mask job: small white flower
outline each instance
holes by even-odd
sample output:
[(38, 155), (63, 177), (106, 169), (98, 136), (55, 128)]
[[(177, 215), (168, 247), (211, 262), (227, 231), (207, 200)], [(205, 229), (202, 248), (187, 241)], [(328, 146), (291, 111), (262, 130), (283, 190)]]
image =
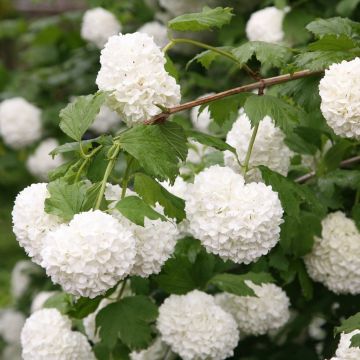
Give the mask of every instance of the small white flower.
[(262, 41), (272, 43), (280, 43), (284, 40), (283, 21), (284, 17), (288, 9), (281, 10), (274, 7), (267, 7), (253, 13), (250, 17), (246, 25), (246, 35), (250, 41)]
[(286, 324), (290, 317), (289, 306), (289, 299), (284, 291), (279, 287), (274, 284), (265, 284), (257, 285), (250, 281), (245, 282), (255, 293), (257, 297), (247, 296), (239, 296), (228, 293), (222, 293), (215, 296), (215, 302), (234, 317), (238, 325), (240, 332), (249, 335), (263, 335), (272, 331), (277, 330)]
[(44, 206), (45, 200), (49, 196), (46, 183), (39, 183), (37, 184), (33, 184), (27, 187), (18, 194), (15, 200), (14, 207), (12, 212), (13, 230), (20, 245), (22, 246), (33, 261), (39, 264), (42, 260), (40, 254), (44, 237), (49, 231), (54, 229), (60, 225), (61, 221), (58, 217), (45, 212)]
[(112, 36), (107, 43), (101, 53), (100, 61), (101, 67), (97, 77), (96, 82), (100, 90), (110, 92), (109, 101), (109, 106), (118, 112), (126, 123), (131, 126), (141, 123), (162, 112), (158, 105), (169, 107), (175, 106), (179, 104), (181, 98), (180, 93), (180, 87), (176, 83), (175, 79), (168, 74), (164, 67), (166, 59), (164, 55), (151, 37), (146, 34), (138, 32), (131, 34)]
[[(267, 115), (260, 123), (252, 151), (249, 166), (251, 168), (260, 165), (264, 165), (277, 172), (285, 176), (287, 175), (290, 165), (290, 161), (293, 154), (284, 142), (285, 134), (277, 127), (275, 127), (273, 120)], [(243, 164), (245, 160), (249, 144), (253, 131), (248, 116), (241, 110), (238, 118), (234, 123), (231, 130), (227, 134), (226, 142), (235, 148), (240, 162)], [(226, 151), (224, 155), (225, 164), (238, 172), (242, 171), (233, 153)], [(258, 169), (252, 169), (247, 174), (246, 179), (253, 181), (261, 181), (261, 174)]]
[[(209, 133), (209, 126), (212, 121), (211, 115), (210, 112), (207, 107), (199, 114), (200, 106), (195, 106), (197, 107), (192, 108), (190, 114), (191, 120), (194, 127), (197, 130), (204, 133)], [(202, 96), (199, 99), (212, 95), (213, 95), (213, 93), (209, 93)]]
[(252, 183), (245, 185), (243, 177), (229, 168), (216, 165), (206, 169), (195, 176), (194, 184), (189, 184), (185, 208), (191, 232), (196, 238), (200, 240), (208, 252), (217, 254), (224, 259), (229, 259), (237, 263), (243, 263), (247, 264), (266, 254), (275, 246), (279, 239), (283, 210), (278, 195), (272, 188), (261, 183)]
[(32, 314), (26, 321), (21, 333), (22, 355), (24, 360), (67, 360), (71, 359), (82, 360), (95, 360), (95, 357), (85, 336), (79, 332), (71, 331), (71, 320), (61, 314), (57, 309), (42, 309)]
[(0, 105), (0, 133), (6, 145), (14, 149), (18, 149), (23, 148), (37, 141), (41, 136), (42, 125), (41, 124), (41, 110), (24, 99), (19, 97), (4, 100)]
[(169, 41), (167, 33), (167, 27), (163, 25), (157, 21), (153, 21), (151, 22), (145, 23), (143, 26), (138, 29), (138, 32), (147, 34), (148, 35), (153, 38), (153, 39), (155, 43), (158, 47), (163, 48)]
[(97, 134), (102, 134), (110, 132), (117, 129), (119, 126), (121, 122), (121, 120), (119, 116), (116, 112), (111, 110), (108, 106), (104, 105), (102, 106), (101, 106), (100, 110), (95, 119), (95, 120), (90, 127), (90, 130)]
[(27, 160), (26, 165), (29, 171), (33, 176), (37, 177), (41, 180), (48, 180), (48, 172), (54, 169), (63, 164), (65, 160), (61, 154), (56, 155), (54, 158), (49, 153), (56, 148), (59, 144), (57, 140), (52, 138), (48, 138), (40, 143), (33, 154), (29, 156)]
[(20, 343), (20, 338), (21, 330), (25, 322), (25, 317), (21, 312), (10, 309), (0, 310), (0, 336), (9, 344), (16, 344)]
[(40, 291), (33, 299), (31, 305), (31, 313), (33, 313), (43, 308), (47, 300), (58, 293), (57, 291)]
[(342, 333), (338, 347), (336, 351), (336, 356), (329, 360), (358, 360), (360, 357), (360, 349), (357, 347), (351, 347), (351, 338), (355, 335), (359, 334), (360, 330), (355, 330), (351, 332), (346, 334), (347, 333)]
[(101, 7), (97, 7), (86, 11), (83, 17), (81, 31), (81, 35), (83, 39), (95, 44), (98, 48), (102, 49), (109, 38), (110, 37), (117, 34), (121, 31), (121, 25), (117, 19), (112, 13)]
[(239, 333), (237, 329), (236, 323), (232, 316), (215, 304), (213, 297), (203, 292), (194, 290), (185, 295), (172, 295), (166, 299), (159, 309), (159, 316), (157, 322), (157, 327), (161, 335), (162, 340), (170, 346), (174, 352), (180, 355), (182, 359), (187, 360), (199, 359), (200, 360), (220, 360), (225, 359), (233, 355), (233, 349), (236, 347), (239, 340)]
[(360, 234), (353, 220), (346, 217), (345, 213), (339, 212), (328, 214), (322, 222), (322, 238), (315, 237), (315, 243), (311, 253), (305, 256), (305, 264), (310, 277), (315, 281), (321, 282), (332, 291), (338, 294), (351, 294), (353, 295), (360, 294)]
[(325, 71), (325, 75), (320, 82), (319, 89), (321, 100), (321, 111), (328, 124), (334, 131), (338, 135), (344, 137), (360, 139), (360, 91), (359, 84), (357, 80), (360, 75), (360, 57), (350, 61), (343, 61), (337, 64), (333, 64)]
[(161, 360), (165, 359), (165, 358), (168, 348), (161, 340), (161, 338), (157, 338), (153, 343), (153, 344), (146, 349), (138, 352), (134, 351), (130, 353), (130, 359), (133, 360)]
[(65, 291), (76, 296), (83, 296), (93, 298), (103, 293), (114, 286), (122, 279), (127, 276), (130, 272), (135, 260), (135, 239), (132, 231), (110, 215), (97, 210), (85, 212), (75, 215), (68, 225), (63, 225), (48, 233), (44, 240), (44, 245), (41, 254), (43, 259), (42, 265), (54, 283), (60, 284)]

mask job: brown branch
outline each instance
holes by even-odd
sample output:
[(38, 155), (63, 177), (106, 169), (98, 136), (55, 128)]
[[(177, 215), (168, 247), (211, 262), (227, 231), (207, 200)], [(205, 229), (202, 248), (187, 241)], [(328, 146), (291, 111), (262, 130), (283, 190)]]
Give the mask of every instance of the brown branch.
[[(340, 163), (340, 167), (346, 167), (354, 164), (360, 162), (360, 155), (344, 160)], [(309, 173), (299, 177), (295, 179), (295, 182), (300, 183), (304, 183), (317, 175), (315, 171), (313, 171)]]
[(324, 72), (322, 71), (316, 71), (304, 70), (289, 74), (281, 75), (274, 77), (262, 79), (261, 81), (256, 82), (246, 85), (227, 90), (216, 94), (205, 97), (192, 101), (167, 109), (167, 111), (160, 114), (144, 122), (146, 124), (152, 124), (156, 123), (165, 119), (171, 114), (177, 113), (185, 110), (221, 99), (244, 92), (246, 92), (261, 88), (283, 83), (294, 80), (310, 76), (318, 75)]

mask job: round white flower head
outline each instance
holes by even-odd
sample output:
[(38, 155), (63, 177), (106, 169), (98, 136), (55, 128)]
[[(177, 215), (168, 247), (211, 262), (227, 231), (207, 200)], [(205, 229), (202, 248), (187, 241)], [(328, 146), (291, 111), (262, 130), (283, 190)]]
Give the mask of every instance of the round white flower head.
[(11, 276), (11, 293), (15, 300), (23, 296), (26, 292), (31, 282), (31, 274), (37, 274), (41, 273), (41, 268), (35, 264), (31, 261), (27, 260), (19, 260), (15, 265), (12, 271)]
[(355, 330), (351, 332), (346, 334), (347, 333), (342, 333), (340, 339), (337, 350), (336, 351), (336, 356), (331, 359), (332, 360), (358, 360), (360, 357), (360, 349), (357, 347), (351, 347), (351, 338), (355, 335), (359, 334), (360, 330)]
[(23, 148), (37, 141), (41, 136), (41, 131), (42, 127), (41, 122), (41, 110), (24, 99), (19, 97), (15, 97), (4, 101), (0, 105), (0, 134), (7, 145), (14, 149), (18, 149)]
[(332, 291), (338, 294), (360, 294), (360, 234), (353, 220), (345, 217), (347, 216), (343, 213), (339, 211), (334, 213), (328, 214), (322, 222), (322, 238), (315, 238), (315, 243), (311, 253), (305, 256), (304, 260), (310, 277), (315, 281), (321, 282)]
[(161, 340), (161, 338), (157, 338), (151, 346), (150, 346), (146, 349), (138, 352), (134, 351), (130, 353), (130, 359), (133, 360), (162, 360), (166, 358), (166, 355), (168, 348)]
[(143, 26), (138, 29), (138, 32), (147, 34), (148, 35), (153, 38), (153, 39), (155, 43), (158, 47), (163, 48), (169, 41), (167, 33), (167, 27), (163, 25), (157, 21), (153, 21), (151, 22), (145, 23)]
[(25, 317), (21, 312), (11, 309), (8, 309), (0, 311), (0, 335), (7, 343), (11, 344), (15, 344), (20, 343), (20, 334), (25, 322)]
[(309, 324), (308, 329), (308, 333), (311, 338), (315, 340), (320, 341), (325, 339), (327, 334), (325, 328), (324, 330), (322, 326), (326, 324), (326, 320), (322, 317), (318, 316), (314, 316)]
[(90, 130), (97, 134), (102, 134), (110, 132), (114, 130), (120, 126), (121, 120), (119, 116), (116, 112), (111, 110), (108, 106), (104, 105), (102, 106), (101, 106), (100, 110), (95, 119), (95, 120), (91, 126), (90, 125)]
[(333, 64), (325, 71), (325, 75), (320, 82), (319, 89), (321, 100), (321, 111), (328, 124), (334, 131), (338, 135), (344, 137), (360, 139), (360, 96), (359, 85), (356, 80), (360, 75), (360, 57), (350, 61), (343, 61), (337, 64)]
[(83, 334), (71, 330), (71, 321), (66, 317), (60, 314), (59, 310), (53, 309), (43, 309), (34, 313), (27, 319), (22, 331), (21, 336), (22, 352), (23, 360), (67, 360), (71, 359), (84, 360), (95, 360), (95, 357), (87, 340)]
[(166, 299), (159, 309), (159, 316), (157, 322), (157, 327), (161, 335), (162, 340), (170, 346), (174, 352), (180, 355), (182, 359), (187, 360), (199, 359), (200, 360), (222, 360), (233, 355), (233, 349), (237, 346), (239, 339), (239, 334), (236, 323), (232, 316), (215, 304), (213, 297), (203, 292), (194, 290), (185, 295), (172, 295)]
[[(209, 126), (212, 121), (210, 112), (207, 107), (199, 114), (200, 106), (195, 106), (197, 107), (192, 108), (190, 113), (190, 117), (193, 125), (195, 129), (200, 131), (204, 133), (209, 133)], [(212, 93), (209, 93), (202, 96), (198, 98), (200, 99), (214, 94)]]
[(185, 209), (190, 225), (190, 231), (196, 238), (200, 240), (208, 252), (217, 254), (224, 259), (229, 259), (237, 263), (243, 263), (247, 264), (266, 254), (275, 246), (279, 239), (283, 210), (277, 193), (263, 183), (252, 183), (245, 185), (243, 177), (229, 168), (216, 165), (206, 169), (195, 176), (194, 184), (189, 184)]
[(164, 68), (165, 58), (159, 47), (155, 44), (153, 39), (146, 34), (138, 32), (131, 34), (112, 36), (107, 43), (101, 53), (100, 61), (101, 67), (96, 80), (99, 89), (110, 92), (109, 101), (109, 106), (118, 112), (126, 123), (130, 126), (141, 123), (163, 111), (156, 105), (161, 105), (167, 107), (171, 107), (179, 104), (180, 100), (180, 87), (176, 83), (175, 79), (168, 74)]
[(287, 323), (290, 317), (289, 306), (289, 299), (284, 291), (279, 287), (274, 284), (265, 284), (257, 285), (250, 281), (245, 282), (255, 293), (257, 297), (249, 296), (239, 296), (228, 293), (223, 293), (215, 295), (215, 302), (234, 317), (241, 333), (249, 335), (263, 335), (273, 330), (277, 330)]
[(56, 148), (59, 144), (57, 140), (52, 138), (50, 138), (41, 142), (35, 151), (27, 160), (26, 166), (31, 174), (36, 177), (42, 180), (48, 180), (48, 172), (54, 169), (63, 164), (65, 160), (61, 154), (56, 155), (54, 158), (50, 154), (51, 151)]
[[(291, 156), (293, 155), (292, 151), (288, 148), (284, 142), (285, 135), (279, 128), (275, 126), (272, 119), (267, 115), (260, 123), (258, 131), (252, 151), (249, 164), (250, 168), (260, 165), (264, 165), (277, 172), (285, 176), (287, 175), (290, 165)], [(253, 130), (248, 117), (243, 111), (239, 111), (239, 117), (234, 123), (231, 130), (227, 134), (226, 142), (235, 148), (240, 162), (244, 162)], [(238, 172), (241, 170), (237, 162), (234, 154), (227, 150), (224, 154), (225, 164)], [(246, 179), (253, 181), (261, 181), (261, 174), (258, 169), (252, 169), (247, 174)]]
[(44, 240), (44, 245), (41, 255), (43, 259), (42, 265), (54, 283), (60, 284), (65, 291), (76, 296), (83, 296), (93, 298), (103, 293), (114, 286), (123, 278), (128, 275), (134, 263), (135, 255), (135, 239), (132, 231), (110, 215), (97, 210), (85, 212), (75, 215), (68, 225), (63, 225), (54, 231), (48, 233)]
[(22, 360), (21, 355), (21, 348), (20, 344), (10, 344), (12, 345), (7, 345), (4, 349), (1, 354), (1, 359), (4, 360)]
[(43, 308), (46, 301), (50, 298), (58, 293), (57, 291), (40, 291), (33, 299), (31, 305), (31, 313), (33, 313)]
[(45, 199), (49, 196), (46, 183), (40, 183), (36, 184), (33, 184), (27, 187), (18, 194), (15, 200), (14, 207), (12, 212), (13, 230), (19, 243), (25, 250), (35, 263), (40, 264), (42, 260), (40, 254), (45, 236), (49, 231), (54, 229), (60, 225), (61, 221), (60, 217), (45, 213), (44, 206)]
[(246, 35), (250, 41), (262, 41), (272, 43), (280, 43), (284, 40), (283, 21), (284, 17), (286, 13), (286, 9), (284, 10), (278, 9), (275, 7), (267, 7), (253, 13), (250, 17), (246, 25)]
[(117, 34), (121, 31), (121, 25), (117, 19), (112, 13), (101, 7), (97, 7), (86, 11), (83, 17), (81, 31), (81, 37), (85, 40), (95, 44), (98, 48), (102, 49), (109, 38), (110, 37)]

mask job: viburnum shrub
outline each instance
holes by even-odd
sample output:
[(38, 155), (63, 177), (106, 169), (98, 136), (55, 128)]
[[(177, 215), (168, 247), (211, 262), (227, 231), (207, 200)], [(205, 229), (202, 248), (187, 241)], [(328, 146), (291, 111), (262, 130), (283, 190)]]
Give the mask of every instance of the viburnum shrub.
[[(274, 6), (247, 13), (247, 24), (241, 24), (241, 10), (218, 6), (220, 1), (159, 1), (164, 12), (129, 32), (126, 15), (120, 21), (113, 13), (99, 7), (86, 11), (82, 19), (81, 36), (99, 64), (91, 83), (93, 94), (75, 90), (59, 113), (62, 136), (45, 138), (26, 160), (28, 171), (43, 182), (26, 187), (17, 194), (12, 213), (13, 232), (31, 260), (42, 268), (52, 283), (35, 294), (20, 338), (23, 360), (128, 359), (136, 360), (311, 359), (360, 360), (360, 315), (358, 306), (360, 291), (360, 24), (345, 17), (318, 18), (284, 1), (276, 1)], [(0, 103), (0, 135), (10, 149), (22, 149), (42, 138), (41, 110), (21, 97), (13, 97)], [(17, 298), (27, 291), (31, 266), (25, 261), (14, 274), (24, 285), (16, 287)], [(19, 313), (0, 313), (0, 336), (6, 327), (6, 319)], [(219, 34), (216, 45), (210, 35)]]

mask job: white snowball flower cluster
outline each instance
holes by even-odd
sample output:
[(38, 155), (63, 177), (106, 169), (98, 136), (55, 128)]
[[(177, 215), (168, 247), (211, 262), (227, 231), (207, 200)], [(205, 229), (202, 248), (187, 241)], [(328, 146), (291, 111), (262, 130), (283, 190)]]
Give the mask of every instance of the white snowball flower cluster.
[(15, 344), (20, 343), (20, 334), (25, 322), (25, 317), (21, 312), (11, 309), (8, 309), (0, 311), (0, 336), (9, 344)]
[(280, 43), (284, 40), (283, 21), (284, 17), (288, 9), (281, 10), (275, 7), (267, 7), (253, 13), (250, 17), (246, 25), (246, 35), (250, 41), (262, 41), (270, 43)]
[(163, 25), (157, 21), (154, 21), (146, 23), (138, 29), (138, 32), (147, 34), (148, 35), (153, 38), (153, 39), (155, 43), (158, 47), (163, 48), (169, 41), (167, 33), (167, 27)]
[(118, 112), (126, 123), (130, 126), (141, 123), (146, 120), (158, 114), (162, 111), (156, 104), (167, 107), (171, 107), (179, 104), (180, 100), (180, 87), (176, 83), (175, 79), (168, 74), (164, 68), (165, 58), (159, 47), (155, 44), (153, 39), (146, 34), (137, 32), (132, 34), (112, 36), (107, 43), (101, 53), (100, 61), (101, 67), (96, 80), (99, 89), (110, 92), (109, 101), (109, 106)]
[(18, 299), (24, 295), (28, 289), (30, 285), (31, 281), (31, 274), (38, 274), (41, 272), (41, 268), (35, 264), (31, 261), (27, 260), (19, 260), (15, 265), (12, 271), (11, 276), (11, 292), (14, 299)]
[(111, 288), (119, 281), (129, 274), (135, 259), (135, 239), (133, 233), (126, 227), (110, 215), (97, 210), (85, 212), (75, 215), (68, 225), (62, 225), (55, 230), (48, 233), (44, 240), (44, 244), (41, 254), (43, 259), (42, 265), (54, 283), (60, 284), (65, 291), (76, 296), (83, 296), (93, 298)]
[(94, 133), (98, 134), (102, 134), (110, 132), (114, 130), (120, 126), (121, 120), (119, 116), (116, 112), (111, 110), (107, 105), (102, 105), (99, 112), (95, 118), (95, 120), (92, 124), (89, 129), (93, 131)]
[(40, 291), (33, 299), (31, 305), (31, 313), (33, 313), (43, 308), (47, 300), (58, 293), (57, 291)]
[(289, 321), (290, 313), (289, 308), (290, 302), (285, 292), (279, 287), (274, 284), (265, 284), (257, 285), (250, 281), (245, 282), (255, 293), (257, 297), (247, 296), (239, 296), (228, 293), (220, 293), (215, 296), (215, 302), (234, 317), (241, 333), (248, 335), (263, 335), (271, 331), (279, 329)]
[(251, 183), (245, 185), (243, 177), (229, 168), (216, 165), (206, 169), (195, 176), (194, 184), (189, 184), (185, 209), (190, 225), (190, 231), (196, 238), (200, 240), (208, 252), (217, 254), (224, 259), (229, 259), (237, 263), (243, 263), (247, 264), (266, 254), (275, 246), (279, 239), (283, 210), (277, 193), (273, 191), (271, 187), (261, 183)]
[(360, 139), (360, 90), (357, 80), (360, 75), (360, 58), (358, 57), (350, 61), (343, 61), (337, 64), (333, 64), (325, 71), (325, 75), (320, 82), (319, 89), (321, 100), (321, 111), (328, 124), (334, 131), (337, 135), (350, 138)]
[(86, 11), (83, 17), (81, 31), (81, 35), (83, 39), (90, 42), (94, 44), (99, 48), (102, 49), (109, 38), (110, 37), (117, 34), (121, 31), (121, 25), (114, 15), (110, 12), (103, 8), (98, 7)]
[(239, 340), (239, 334), (236, 323), (232, 316), (216, 305), (213, 297), (203, 292), (194, 290), (185, 295), (172, 295), (166, 299), (159, 309), (159, 316), (157, 322), (157, 327), (164, 342), (171, 346), (172, 350), (176, 353), (180, 355), (182, 359), (187, 360), (199, 359), (200, 360), (222, 360), (233, 355), (233, 349), (236, 347)]
[[(195, 106), (197, 107), (192, 108), (190, 113), (190, 117), (193, 125), (195, 129), (204, 133), (209, 133), (209, 126), (212, 121), (210, 112), (207, 107), (199, 114), (200, 106)], [(199, 99), (212, 95), (213, 95), (213, 93), (209, 93), (202, 96)]]
[(33, 154), (28, 157), (26, 164), (27, 168), (32, 175), (42, 180), (48, 180), (48, 172), (54, 169), (63, 164), (65, 160), (61, 154), (56, 155), (54, 158), (49, 153), (56, 148), (59, 144), (57, 140), (53, 138), (49, 138), (41, 142)]
[(12, 213), (13, 230), (19, 243), (25, 250), (35, 263), (41, 264), (42, 259), (40, 255), (45, 235), (50, 231), (58, 227), (61, 222), (59, 217), (46, 213), (44, 207), (45, 199), (49, 196), (46, 183), (39, 183), (28, 186), (17, 195)]
[[(290, 165), (290, 161), (293, 154), (284, 142), (285, 136), (281, 129), (275, 126), (273, 120), (267, 115), (260, 123), (258, 131), (252, 151), (249, 166), (250, 168), (260, 165), (264, 165), (277, 172), (285, 176), (287, 175)], [(245, 160), (247, 151), (253, 130), (249, 119), (243, 110), (240, 110), (238, 119), (234, 123), (231, 130), (227, 134), (226, 142), (235, 148), (239, 159), (242, 164)], [(226, 151), (224, 155), (225, 164), (238, 172), (241, 170), (233, 153)], [(247, 177), (248, 180), (257, 181), (261, 181), (261, 172), (257, 169), (253, 169), (248, 172)]]
[(304, 257), (307, 270), (311, 278), (315, 281), (321, 282), (332, 291), (338, 294), (360, 294), (360, 234), (353, 220), (346, 217), (345, 213), (337, 212), (329, 214), (322, 222), (322, 238), (315, 238), (315, 243), (311, 253)]
[(130, 353), (130, 359), (133, 360), (162, 360), (166, 358), (166, 355), (168, 348), (161, 340), (161, 338), (157, 338), (151, 346), (144, 350), (138, 352), (134, 351)]
[(22, 352), (23, 360), (67, 360), (71, 359), (82, 360), (95, 360), (95, 357), (85, 336), (79, 332), (71, 331), (71, 320), (61, 314), (57, 309), (43, 309), (34, 313), (27, 319), (22, 331), (21, 336)]
[(6, 145), (14, 149), (18, 149), (23, 148), (37, 141), (41, 136), (42, 129), (41, 118), (41, 110), (23, 98), (17, 97), (5, 100), (0, 105), (0, 133)]
[(357, 347), (351, 347), (351, 338), (355, 335), (359, 334), (360, 330), (355, 330), (351, 332), (346, 334), (347, 333), (342, 333), (338, 347), (336, 351), (335, 357), (334, 357), (329, 360), (358, 360), (360, 357), (360, 349)]

